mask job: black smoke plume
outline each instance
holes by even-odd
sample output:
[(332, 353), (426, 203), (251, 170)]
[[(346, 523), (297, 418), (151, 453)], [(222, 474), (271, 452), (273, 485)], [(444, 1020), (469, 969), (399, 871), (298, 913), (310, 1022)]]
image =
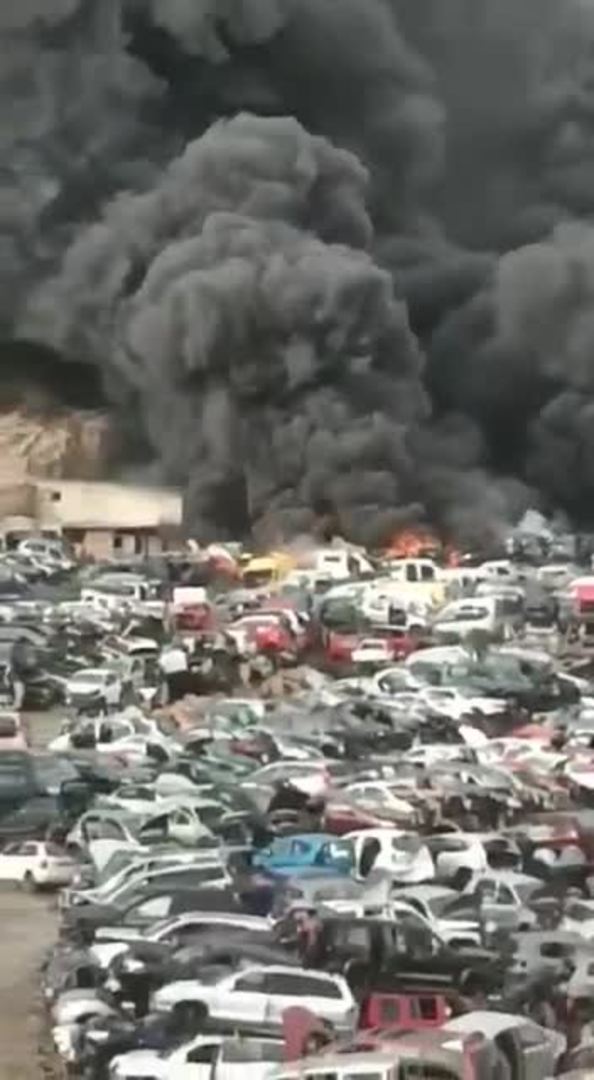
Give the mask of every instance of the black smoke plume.
[(469, 543), (497, 530), (531, 501), (587, 519), (594, 481), (591, 444), (594, 248), (589, 224), (594, 205), (594, 4), (589, 0), (216, 0), (27, 0), (0, 13), (3, 165), (0, 182), (1, 256), (0, 330), (4, 339), (51, 350), (67, 363), (98, 372), (116, 419), (158, 463), (163, 478), (184, 486), (188, 527), (202, 538), (244, 534), (252, 527), (269, 536), (308, 528), (320, 503), (334, 507), (346, 529), (357, 537), (378, 541), (403, 521), (430, 521)]

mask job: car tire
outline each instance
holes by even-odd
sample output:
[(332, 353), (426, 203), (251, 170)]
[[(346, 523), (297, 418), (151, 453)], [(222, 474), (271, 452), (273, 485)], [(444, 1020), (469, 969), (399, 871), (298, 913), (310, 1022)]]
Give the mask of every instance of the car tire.
[(189, 1001), (183, 1001), (178, 1003), (174, 1006), (173, 1013), (173, 1017), (176, 1028), (180, 1029), (187, 1033), (198, 1033), (203, 1027), (208, 1017), (208, 1008), (203, 1002)]
[(481, 978), (477, 973), (469, 969), (461, 973), (458, 984), (459, 992), (465, 996), (471, 997), (482, 991), (483, 987)]
[(38, 886), (33, 874), (31, 871), (27, 871), (24, 876), (22, 884), (25, 891), (32, 894), (37, 892)]

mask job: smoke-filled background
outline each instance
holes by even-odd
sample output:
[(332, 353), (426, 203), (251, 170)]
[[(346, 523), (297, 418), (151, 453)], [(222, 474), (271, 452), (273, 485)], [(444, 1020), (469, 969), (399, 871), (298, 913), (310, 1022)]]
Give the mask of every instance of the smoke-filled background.
[(377, 542), (402, 521), (430, 521), (461, 541), (474, 542), (534, 504), (587, 524), (594, 505), (594, 35), (594, 0), (22, 0), (0, 7), (0, 221), (0, 388), (25, 370), (67, 402), (107, 404), (120, 437), (122, 465), (138, 464), (185, 489), (187, 525), (201, 539), (303, 530), (321, 508), (336, 507), (346, 529), (355, 537)]

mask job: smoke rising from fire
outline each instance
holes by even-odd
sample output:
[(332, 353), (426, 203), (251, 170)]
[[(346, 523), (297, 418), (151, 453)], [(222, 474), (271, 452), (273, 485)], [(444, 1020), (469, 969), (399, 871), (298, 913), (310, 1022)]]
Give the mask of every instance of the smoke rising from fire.
[(116, 416), (158, 460), (163, 477), (184, 486), (190, 528), (205, 539), (259, 530), (298, 532), (307, 527), (320, 499), (335, 507), (356, 538), (377, 539), (403, 521), (433, 521), (466, 542), (482, 537), (533, 501), (586, 518), (594, 486), (593, 372), (594, 210), (594, 4), (583, 0), (244, 0), (31, 0), (0, 14), (0, 81), (8, 120), (0, 127), (4, 165), (0, 180), (0, 326), (3, 336), (52, 347), (65, 359), (97, 367)]

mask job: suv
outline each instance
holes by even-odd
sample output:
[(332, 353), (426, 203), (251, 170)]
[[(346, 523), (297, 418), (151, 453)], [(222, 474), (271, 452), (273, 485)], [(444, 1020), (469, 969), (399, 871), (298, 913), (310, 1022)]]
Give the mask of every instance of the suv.
[(184, 1012), (203, 1019), (209, 1017), (221, 1024), (281, 1028), (285, 1010), (291, 1007), (304, 1006), (339, 1031), (350, 1033), (355, 1030), (359, 1012), (347, 983), (341, 976), (322, 972), (307, 971), (283, 966), (255, 966), (221, 977), (220, 970), (203, 970), (200, 980), (182, 980), (165, 984), (152, 995), (150, 1006), (151, 1010)]

